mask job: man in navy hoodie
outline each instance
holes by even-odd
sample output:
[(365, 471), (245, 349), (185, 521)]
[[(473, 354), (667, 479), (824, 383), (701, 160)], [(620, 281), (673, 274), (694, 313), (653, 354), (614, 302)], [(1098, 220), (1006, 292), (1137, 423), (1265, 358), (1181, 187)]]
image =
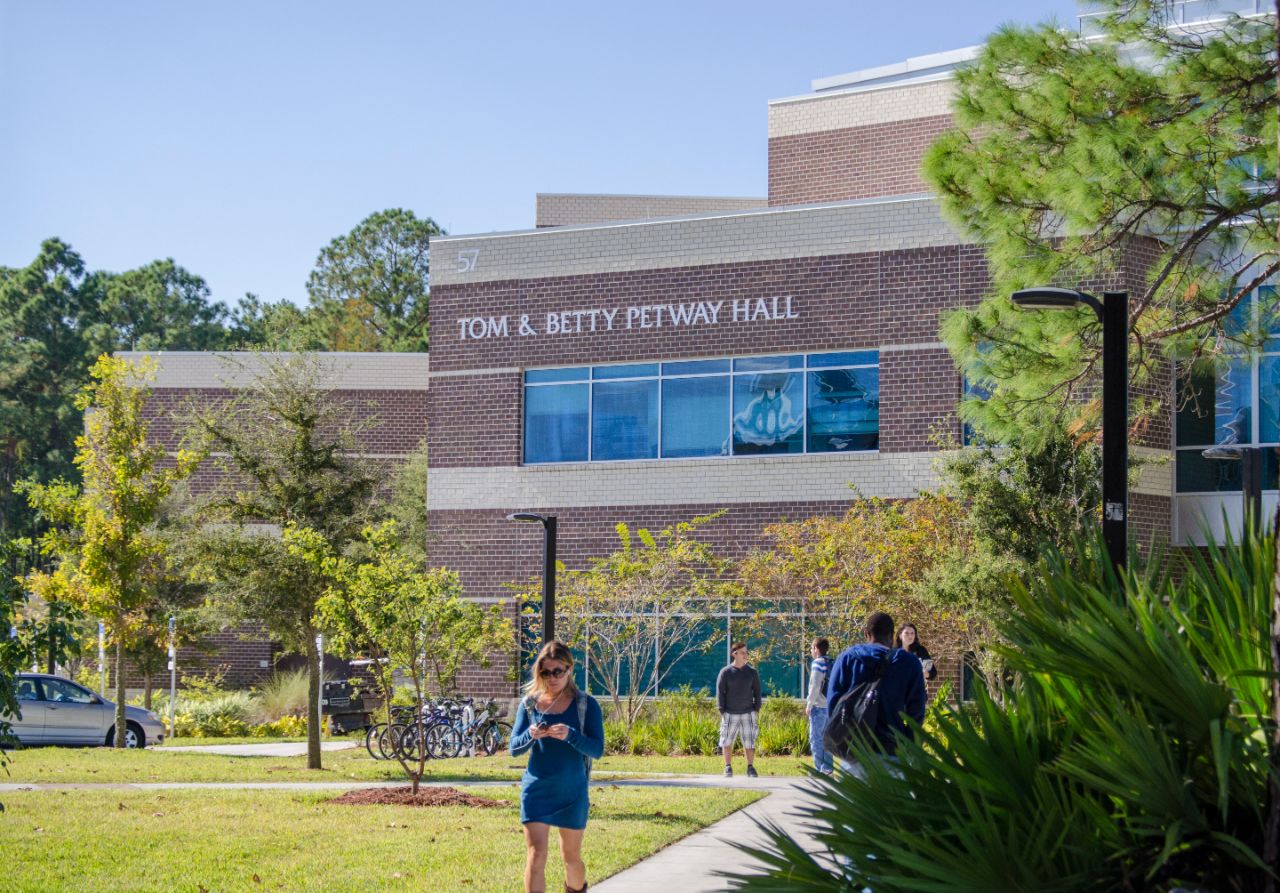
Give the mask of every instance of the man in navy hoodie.
[[(895, 627), (893, 619), (886, 613), (874, 612), (867, 617), (863, 629), (867, 642), (849, 648), (840, 654), (830, 671), (827, 688), (827, 702), (833, 711), (840, 698), (857, 685), (874, 678), (880, 663), (888, 661), (879, 686), (879, 709), (875, 731), (885, 754), (891, 757), (896, 753), (897, 735), (912, 738), (912, 732), (903, 719), (904, 715), (918, 722), (924, 722), (926, 695), (922, 667), (919, 659), (905, 650), (892, 648)], [(852, 771), (848, 765), (843, 765), (846, 770)]]

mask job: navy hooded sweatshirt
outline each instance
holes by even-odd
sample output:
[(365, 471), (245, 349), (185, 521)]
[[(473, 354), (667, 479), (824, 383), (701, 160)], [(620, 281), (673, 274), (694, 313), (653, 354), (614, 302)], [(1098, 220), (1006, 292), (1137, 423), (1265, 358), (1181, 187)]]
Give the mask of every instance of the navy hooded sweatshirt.
[(903, 649), (890, 649), (882, 645), (869, 643), (852, 646), (840, 654), (829, 674), (827, 692), (829, 709), (834, 710), (839, 698), (856, 686), (873, 678), (881, 661), (888, 659), (889, 663), (879, 687), (880, 707), (875, 731), (888, 755), (896, 752), (895, 733), (911, 738), (911, 732), (902, 718), (903, 714), (921, 723), (925, 715), (926, 695), (922, 667), (919, 659)]

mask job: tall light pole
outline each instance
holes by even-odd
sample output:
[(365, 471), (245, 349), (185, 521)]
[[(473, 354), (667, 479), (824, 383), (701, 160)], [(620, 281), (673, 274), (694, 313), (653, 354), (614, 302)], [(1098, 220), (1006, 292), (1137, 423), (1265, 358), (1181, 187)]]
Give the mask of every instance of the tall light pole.
[(1093, 310), (1103, 327), (1102, 446), (1103, 535), (1110, 560), (1118, 572), (1124, 569), (1127, 557), (1128, 389), (1128, 292), (1105, 292), (1101, 301), (1092, 295), (1077, 290), (1051, 287), (1039, 287), (1013, 292), (1013, 304), (1024, 310), (1061, 310), (1083, 305)]
[(555, 639), (555, 585), (556, 563), (556, 516), (524, 512), (507, 514), (507, 520), (517, 521), (540, 522), (544, 529), (544, 557), (542, 607), (543, 628), (542, 645)]

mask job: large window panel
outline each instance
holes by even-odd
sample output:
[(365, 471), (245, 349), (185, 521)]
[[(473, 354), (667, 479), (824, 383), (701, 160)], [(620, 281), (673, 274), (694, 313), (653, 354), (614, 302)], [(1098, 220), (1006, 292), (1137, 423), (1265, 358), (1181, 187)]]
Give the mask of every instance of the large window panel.
[(804, 390), (803, 375), (798, 373), (771, 372), (755, 374), (735, 375), (733, 385), (733, 452), (737, 455), (800, 453), (804, 451)]
[(1270, 355), (1261, 357), (1259, 364), (1258, 397), (1259, 421), (1259, 443), (1273, 443), (1280, 442), (1280, 356)]
[(592, 459), (599, 461), (644, 459), (653, 459), (658, 457), (658, 418), (659, 388), (657, 379), (650, 380), (597, 382), (593, 385), (592, 406)]
[(662, 455), (665, 459), (729, 455), (729, 418), (730, 380), (728, 376), (701, 377), (668, 379), (663, 382), (662, 413)]
[(525, 430), (524, 461), (529, 464), (553, 462), (574, 462), (588, 460), (588, 402), (589, 386), (585, 384), (568, 384), (525, 387)]
[(810, 452), (833, 452), (874, 450), (878, 448), (879, 387), (877, 368), (831, 369), (808, 373), (808, 448)]
[(1252, 363), (1247, 360), (1235, 360), (1226, 368), (1213, 374), (1198, 374), (1184, 384), (1176, 422), (1176, 441), (1179, 446), (1252, 443)]

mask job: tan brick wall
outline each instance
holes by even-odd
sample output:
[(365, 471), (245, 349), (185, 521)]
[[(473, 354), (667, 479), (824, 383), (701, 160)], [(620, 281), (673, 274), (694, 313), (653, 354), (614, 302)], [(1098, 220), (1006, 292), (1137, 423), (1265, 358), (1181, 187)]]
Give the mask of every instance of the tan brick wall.
[(540, 227), (599, 224), (622, 221), (636, 221), (645, 219), (690, 216), (718, 212), (733, 212), (765, 207), (769, 203), (765, 197), (650, 196), (640, 195), (580, 194), (538, 193), (536, 199), (535, 226)]

